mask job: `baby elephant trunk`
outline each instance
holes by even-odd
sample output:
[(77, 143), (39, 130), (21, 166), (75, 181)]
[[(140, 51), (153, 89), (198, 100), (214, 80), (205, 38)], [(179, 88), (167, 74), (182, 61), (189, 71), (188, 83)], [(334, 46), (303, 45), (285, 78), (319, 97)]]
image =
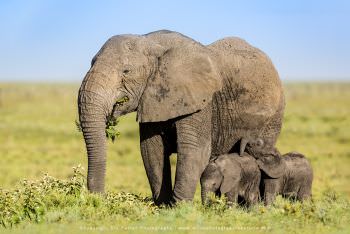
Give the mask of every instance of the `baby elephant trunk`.
[(201, 189), (201, 196), (202, 204), (204, 205), (208, 203), (207, 193), (208, 193), (207, 189), (203, 187)]

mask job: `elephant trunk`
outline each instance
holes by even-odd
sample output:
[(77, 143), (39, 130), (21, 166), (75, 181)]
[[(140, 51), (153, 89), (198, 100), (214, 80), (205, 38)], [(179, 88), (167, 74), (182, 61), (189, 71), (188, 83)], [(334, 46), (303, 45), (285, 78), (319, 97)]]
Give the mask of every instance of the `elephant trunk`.
[(203, 205), (207, 204), (207, 195), (208, 191), (204, 188), (202, 186), (201, 191), (201, 197), (202, 203)]
[[(103, 193), (104, 191), (104, 185), (106, 162), (106, 141), (105, 130), (104, 126), (100, 127), (96, 126), (91, 127), (92, 123), (86, 123), (86, 125), (82, 125), (85, 130), (83, 131), (88, 157), (88, 171), (87, 184), (89, 191)], [(96, 122), (95, 125), (101, 125), (105, 122), (103, 121), (99, 123)]]
[(88, 166), (87, 187), (90, 192), (103, 193), (104, 191), (104, 185), (106, 165), (106, 135), (105, 131), (106, 125), (106, 119), (109, 112), (113, 107), (109, 107), (107, 97), (104, 97), (105, 93), (93, 88), (97, 86), (87, 74), (79, 91), (78, 101), (79, 111), (79, 118), (87, 150), (88, 160)]

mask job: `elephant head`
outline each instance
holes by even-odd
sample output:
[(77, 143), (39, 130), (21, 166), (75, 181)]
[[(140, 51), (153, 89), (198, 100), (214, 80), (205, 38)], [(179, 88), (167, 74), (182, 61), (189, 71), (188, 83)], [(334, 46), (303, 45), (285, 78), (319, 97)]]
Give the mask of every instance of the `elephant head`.
[(206, 204), (207, 198), (207, 192), (213, 192), (217, 195), (220, 194), (220, 195), (228, 193), (232, 188), (237, 187), (238, 189), (240, 178), (241, 180), (241, 175), (242, 169), (240, 165), (234, 158), (239, 156), (237, 155), (226, 154), (224, 155), (220, 155), (215, 161), (211, 161), (205, 169), (201, 177), (201, 192), (202, 202)]
[(216, 194), (219, 194), (219, 190), (221, 185), (224, 178), (223, 174), (218, 166), (215, 162), (210, 162), (203, 172), (200, 180), (201, 186), (201, 195), (202, 203), (205, 204), (207, 203), (207, 193), (212, 192)]
[(286, 170), (286, 164), (277, 149), (273, 149), (273, 150), (268, 153), (267, 153), (262, 156), (258, 157), (256, 161), (259, 167), (268, 177), (273, 178), (278, 178), (282, 177)]
[[(195, 41), (178, 33), (167, 31), (159, 31), (145, 35), (121, 35), (110, 38), (93, 58), (90, 69), (87, 73), (80, 87), (78, 98), (79, 117), (88, 154), (88, 189), (93, 192), (104, 192), (104, 179), (106, 163), (106, 143), (105, 130), (108, 117), (112, 116), (117, 117), (137, 110), (137, 121), (142, 122), (148, 122), (165, 121), (169, 119), (195, 112), (205, 107), (211, 100), (213, 93), (222, 86), (206, 47)], [(127, 98), (128, 102), (121, 105), (117, 102), (122, 98)]]

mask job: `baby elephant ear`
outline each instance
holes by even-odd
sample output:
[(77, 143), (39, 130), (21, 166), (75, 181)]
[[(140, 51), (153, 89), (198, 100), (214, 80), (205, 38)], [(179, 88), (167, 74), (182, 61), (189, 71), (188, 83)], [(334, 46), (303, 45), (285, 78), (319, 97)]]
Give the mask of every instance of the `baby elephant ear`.
[(231, 180), (227, 175), (226, 177), (224, 176), (222, 183), (220, 187), (220, 192), (222, 195), (230, 191), (233, 187), (234, 186), (236, 185), (234, 183), (233, 185), (233, 181), (232, 177)]
[(266, 154), (264, 155), (263, 155), (257, 159), (257, 163), (260, 169), (266, 173), (269, 177), (273, 178), (277, 178), (281, 177), (284, 173), (286, 168), (286, 165), (282, 157), (278, 154)]
[(231, 157), (236, 157), (234, 156), (226, 156), (226, 155), (216, 161), (220, 169), (223, 176), (223, 178), (222, 182), (220, 186), (220, 191), (222, 195), (228, 192), (233, 188), (238, 186), (239, 185), (241, 170), (236, 161), (230, 158)]
[(139, 122), (150, 122), (163, 121), (195, 112), (202, 109), (210, 103), (214, 92), (221, 88), (221, 82), (211, 59), (207, 48), (198, 44), (192, 44), (187, 46), (167, 50), (164, 54), (159, 57), (155, 72), (148, 80), (145, 89), (138, 106), (137, 118)]

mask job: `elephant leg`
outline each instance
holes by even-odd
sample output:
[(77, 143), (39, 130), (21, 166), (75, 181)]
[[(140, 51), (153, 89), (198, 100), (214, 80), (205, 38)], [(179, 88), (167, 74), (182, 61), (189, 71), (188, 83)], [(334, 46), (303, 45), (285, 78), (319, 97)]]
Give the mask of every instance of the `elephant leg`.
[(201, 175), (209, 161), (211, 153), (211, 105), (208, 105), (207, 107), (200, 111), (185, 117), (176, 121), (177, 147), (177, 159), (176, 172), (173, 197), (175, 201), (186, 200), (192, 200), (195, 194), (196, 186), (199, 181)]
[(296, 198), (298, 199), (296, 200), (303, 201), (304, 201), (310, 198), (311, 196), (311, 187), (301, 186), (301, 187), (298, 192)]
[(276, 197), (278, 189), (278, 185), (277, 180), (279, 179), (268, 178), (270, 179), (264, 179), (263, 184), (264, 182), (264, 189), (263, 196), (264, 204), (267, 206), (271, 205), (274, 201)]
[(171, 153), (167, 148), (164, 140), (164, 134), (166, 131), (167, 124), (165, 123), (161, 124), (159, 123), (141, 123), (140, 126), (140, 140), (141, 152), (144, 165), (146, 172), (150, 185), (154, 201), (156, 205), (165, 204), (170, 204), (172, 197), (171, 167), (169, 157)]
[(238, 189), (239, 188), (235, 187), (230, 191), (226, 193), (225, 194), (225, 195), (227, 199), (227, 205), (230, 207), (234, 206), (233, 205), (233, 204), (237, 204), (238, 202)]

